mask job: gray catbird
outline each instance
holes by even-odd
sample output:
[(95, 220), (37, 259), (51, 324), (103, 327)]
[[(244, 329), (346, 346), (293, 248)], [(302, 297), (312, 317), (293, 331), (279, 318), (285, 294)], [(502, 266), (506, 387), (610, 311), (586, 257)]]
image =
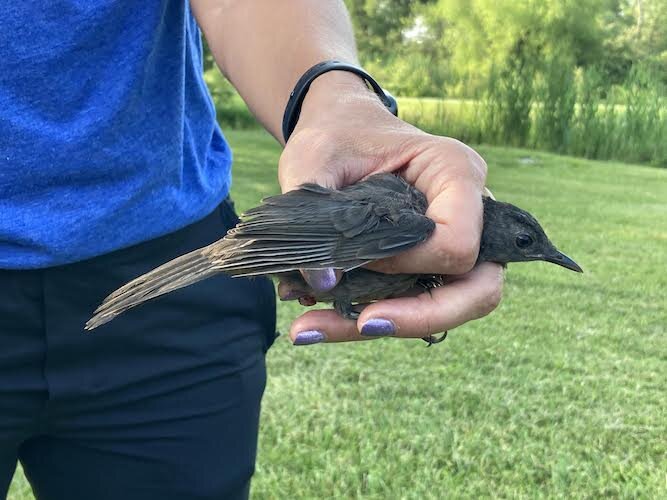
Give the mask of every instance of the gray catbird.
[[(222, 272), (235, 276), (273, 275), (287, 282), (291, 290), (291, 298), (300, 298), (302, 303), (333, 302), (336, 310), (346, 317), (353, 318), (356, 314), (352, 306), (398, 295), (418, 287), (429, 288), (443, 284), (442, 276), (411, 274), (383, 274), (361, 268), (364, 264), (400, 253), (426, 240), (434, 230), (436, 224), (426, 216), (427, 201), (424, 194), (394, 174), (376, 174), (357, 184), (337, 190), (307, 183), (296, 190), (263, 200), (262, 204), (243, 215), (242, 221), (221, 240), (173, 260), (135, 279), (107, 297), (86, 325), (89, 330), (106, 323), (122, 312), (151, 299)], [(533, 216), (510, 204), (484, 198), (483, 230), (478, 260), (502, 263), (538, 260), (552, 262), (577, 272), (582, 270), (574, 261), (557, 250)], [(318, 293), (309, 287), (298, 271), (304, 269), (333, 268), (344, 272), (337, 286), (328, 292)]]

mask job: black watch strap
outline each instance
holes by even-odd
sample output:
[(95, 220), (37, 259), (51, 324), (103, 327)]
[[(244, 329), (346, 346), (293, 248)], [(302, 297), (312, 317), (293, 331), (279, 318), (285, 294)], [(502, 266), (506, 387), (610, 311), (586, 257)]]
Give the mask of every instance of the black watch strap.
[(389, 110), (392, 114), (397, 115), (397, 103), (393, 96), (381, 88), (379, 84), (367, 73), (362, 69), (354, 65), (334, 60), (329, 60), (317, 64), (304, 73), (297, 83), (289, 98), (282, 121), (282, 132), (286, 143), (295, 128), (299, 118), (303, 101), (312, 83), (316, 78), (325, 73), (334, 70), (351, 72), (361, 77), (367, 84), (378, 96), (382, 102)]

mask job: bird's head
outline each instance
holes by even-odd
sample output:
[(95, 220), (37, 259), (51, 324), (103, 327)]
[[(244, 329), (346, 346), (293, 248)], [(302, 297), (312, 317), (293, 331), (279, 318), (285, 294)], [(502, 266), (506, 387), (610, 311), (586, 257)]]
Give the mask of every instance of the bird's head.
[(579, 265), (556, 248), (549, 239), (540, 224), (531, 214), (511, 204), (497, 201), (490, 198), (484, 198), (484, 224), (480, 248), (479, 260), (503, 263), (541, 260), (553, 263), (577, 272), (584, 272)]

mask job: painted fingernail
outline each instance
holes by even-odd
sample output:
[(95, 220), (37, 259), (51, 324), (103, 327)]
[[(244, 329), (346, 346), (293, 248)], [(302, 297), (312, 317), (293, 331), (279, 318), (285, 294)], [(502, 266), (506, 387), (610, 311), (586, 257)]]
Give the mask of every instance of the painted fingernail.
[(364, 323), (361, 329), (361, 335), (368, 336), (390, 336), (395, 335), (396, 331), (396, 327), (394, 323), (390, 320), (378, 318), (374, 318), (376, 319), (371, 319)]
[(292, 345), (309, 345), (319, 343), (324, 341), (325, 337), (323, 333), (314, 329), (309, 331), (305, 331), (298, 333)]
[(309, 269), (303, 270), (304, 277), (310, 286), (315, 290), (319, 292), (325, 292), (334, 288), (338, 281), (337, 274), (333, 268), (325, 268), (327, 269), (307, 270)]

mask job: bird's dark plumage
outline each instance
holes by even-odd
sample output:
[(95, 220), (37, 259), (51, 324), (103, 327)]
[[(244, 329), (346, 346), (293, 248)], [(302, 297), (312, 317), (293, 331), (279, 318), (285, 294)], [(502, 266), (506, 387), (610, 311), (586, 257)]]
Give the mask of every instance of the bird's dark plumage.
[[(303, 288), (303, 297), (311, 296), (314, 300), (335, 303), (340, 312), (349, 314), (352, 303), (364, 303), (401, 294), (417, 286), (431, 287), (439, 284), (440, 277), (425, 275), (387, 275), (360, 268), (371, 261), (396, 255), (425, 241), (435, 229), (435, 223), (426, 216), (427, 200), (422, 193), (394, 174), (377, 174), (357, 184), (338, 190), (329, 189), (315, 184), (306, 184), (299, 189), (263, 200), (262, 204), (242, 215), (242, 221), (221, 240), (171, 261), (125, 285), (106, 298), (85, 327), (90, 330), (109, 321), (122, 312), (143, 302), (222, 272), (235, 276), (278, 275), (292, 282), (297, 289)], [(577, 265), (554, 248), (535, 219), (528, 213), (512, 205), (484, 198), (484, 224), (479, 259), (503, 263), (527, 260), (548, 260), (580, 272)], [(344, 272), (342, 279), (333, 290), (319, 294), (310, 289), (297, 271), (304, 268), (309, 269), (333, 268)]]

